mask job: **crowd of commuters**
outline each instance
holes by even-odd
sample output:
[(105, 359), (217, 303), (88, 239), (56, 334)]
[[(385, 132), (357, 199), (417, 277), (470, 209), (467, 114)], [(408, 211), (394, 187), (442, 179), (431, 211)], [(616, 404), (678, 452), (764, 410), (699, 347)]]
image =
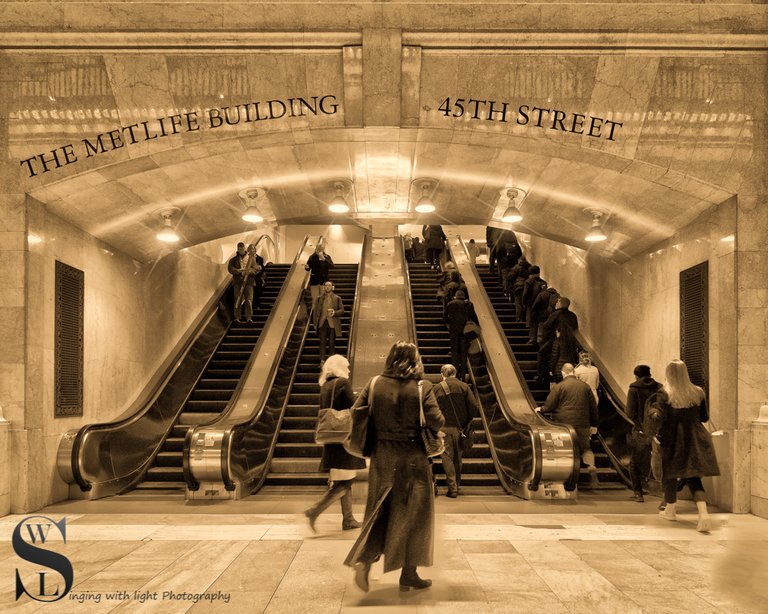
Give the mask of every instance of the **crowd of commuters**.
[[(442, 301), (444, 318), (450, 336), (452, 364), (442, 365), (440, 383), (434, 386), (424, 379), (424, 369), (416, 344), (397, 341), (390, 350), (383, 372), (368, 382), (356, 399), (349, 383), (349, 360), (335, 353), (335, 336), (340, 333), (343, 306), (328, 275), (334, 264), (321, 243), (306, 264), (312, 289), (312, 320), (320, 339), (320, 407), (351, 410), (353, 422), (365, 418), (368, 426), (369, 485), (362, 530), (344, 562), (353, 567), (356, 586), (368, 592), (370, 566), (384, 556), (384, 573), (400, 568), (400, 591), (428, 588), (432, 582), (419, 576), (417, 569), (433, 564), (434, 540), (434, 482), (431, 459), (426, 455), (421, 432), (425, 427), (444, 438), (445, 448), (441, 458), (450, 499), (460, 495), (462, 460), (473, 420), (481, 410), (476, 396), (464, 381), (467, 365), (468, 325), (479, 322), (463, 279), (452, 262), (446, 262), (438, 279), (437, 299)], [(496, 235), (490, 252), (507, 296), (515, 303), (517, 318), (530, 326), (529, 344), (537, 349), (539, 381), (553, 384), (542, 409), (555, 420), (574, 427), (578, 452), (589, 473), (592, 488), (600, 484), (590, 439), (597, 431), (600, 374), (587, 350), (579, 350), (573, 333), (578, 329), (578, 318), (570, 309), (570, 300), (546, 285), (537, 266), (529, 264), (507, 235)], [(684, 362), (674, 359), (666, 368), (666, 383), (655, 382), (647, 365), (637, 365), (628, 393), (626, 413), (633, 426), (628, 437), (633, 498), (641, 503), (650, 470), (652, 442), (659, 446), (664, 500), (659, 513), (664, 520), (676, 521), (677, 492), (687, 485), (699, 511), (697, 530), (705, 532), (711, 528), (701, 477), (720, 475), (711, 436), (703, 425), (709, 418), (703, 389), (691, 383)], [(304, 512), (313, 531), (319, 515), (337, 500), (342, 509), (342, 531), (362, 528), (352, 513), (352, 483), (366, 461), (349, 453), (341, 443), (325, 443), (319, 469), (329, 472), (328, 489), (318, 501)], [(235, 318), (239, 321), (243, 305), (246, 319), (250, 320), (264, 284), (264, 260), (242, 242), (228, 265), (235, 286)], [(424, 244), (407, 235), (404, 239), (407, 260), (416, 262), (419, 245), (427, 245), (427, 263), (440, 269), (445, 238), (440, 227), (424, 227)]]

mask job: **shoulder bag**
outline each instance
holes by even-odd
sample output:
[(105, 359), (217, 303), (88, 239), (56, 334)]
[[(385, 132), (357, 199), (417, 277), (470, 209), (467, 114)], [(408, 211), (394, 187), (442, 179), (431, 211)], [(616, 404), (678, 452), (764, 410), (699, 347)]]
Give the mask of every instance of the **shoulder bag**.
[(373, 395), (375, 383), (379, 376), (375, 376), (370, 383), (367, 399), (368, 404), (350, 409), (352, 420), (351, 428), (343, 444), (345, 450), (351, 455), (360, 458), (370, 457), (376, 437), (373, 424), (370, 420), (370, 415), (373, 408)]
[(337, 410), (333, 408), (335, 397), (336, 385), (338, 380), (334, 380), (333, 385), (330, 406), (319, 410), (315, 433), (315, 444), (342, 444), (351, 431), (352, 423), (352, 417), (350, 409), (345, 409)]
[(423, 408), (423, 379), (418, 382), (419, 407), (420, 411), (421, 436), (425, 449), (427, 457), (434, 457), (441, 456), (445, 451), (445, 447), (444, 440), (445, 434), (441, 431), (436, 432), (427, 426)]
[[(466, 453), (473, 448), (475, 441), (474, 429), (471, 428), (471, 421), (465, 428), (460, 430), (460, 436), (462, 453)], [(450, 404), (457, 422), (460, 423), (458, 416), (455, 409), (455, 406), (450, 395), (450, 391), (447, 382), (443, 381), (440, 383)]]

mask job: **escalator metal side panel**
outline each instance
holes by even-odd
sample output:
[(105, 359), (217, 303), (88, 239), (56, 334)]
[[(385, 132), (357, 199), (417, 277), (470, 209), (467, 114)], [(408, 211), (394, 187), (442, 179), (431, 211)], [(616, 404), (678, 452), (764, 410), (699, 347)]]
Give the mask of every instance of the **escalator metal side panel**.
[(499, 321), (474, 267), (471, 263), (462, 240), (459, 236), (452, 253), (457, 269), (463, 278), (481, 324), (481, 341), (483, 348), (483, 357), (474, 359), (487, 369), (496, 402), (483, 409), (488, 426), (489, 441), (495, 453), (502, 471), (515, 486), (515, 494), (525, 498), (572, 498), (578, 472), (578, 464), (576, 460), (575, 433), (571, 427), (550, 422), (535, 411), (530, 394), (523, 385), (522, 373), (512, 354)]
[[(61, 440), (57, 457), (59, 473), (70, 484), (77, 485), (87, 498), (94, 499), (116, 494), (137, 480), (148, 467), (176, 419), (213, 353), (225, 334), (231, 321), (232, 305), (231, 279), (227, 274), (176, 345), (138, 396), (119, 417), (109, 422), (89, 424), (65, 434)], [(272, 238), (262, 234), (256, 242), (257, 249)]]
[(366, 239), (360, 264), (361, 272), (358, 276), (357, 300), (359, 305), (358, 314), (353, 323), (354, 331), (350, 338), (350, 350), (352, 361), (351, 384), (354, 390), (360, 390), (374, 376), (380, 374), (384, 366), (385, 358), (394, 342), (398, 340), (414, 341), (410, 328), (412, 324), (409, 289), (405, 283), (404, 260), (402, 253), (402, 243), (400, 237), (372, 237)]
[(278, 424), (274, 395), (288, 392), (283, 390), (286, 373), (292, 378), (309, 321), (304, 298), (309, 276), (302, 265), (314, 251), (317, 241), (306, 237), (294, 260), (249, 366), (249, 370), (233, 402), (233, 408), (222, 420), (210, 425), (198, 426), (188, 431), (184, 446), (184, 474), (187, 485), (186, 496), (190, 499), (238, 498), (247, 494), (250, 486), (258, 482), (268, 467), (268, 459)]

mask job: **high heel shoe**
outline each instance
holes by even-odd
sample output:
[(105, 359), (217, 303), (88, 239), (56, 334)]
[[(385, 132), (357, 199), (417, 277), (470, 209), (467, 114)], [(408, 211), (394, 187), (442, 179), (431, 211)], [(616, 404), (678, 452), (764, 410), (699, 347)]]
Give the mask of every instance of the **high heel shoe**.
[(355, 571), (354, 578), (355, 583), (362, 591), (367, 592), (369, 591), (369, 581), (368, 577), (370, 572), (371, 564), (363, 562), (357, 562), (354, 567)]
[(432, 579), (423, 579), (418, 576), (415, 568), (409, 569), (403, 568), (403, 572), (401, 574), (399, 582), (399, 588), (401, 592), (406, 592), (412, 589), (418, 590), (428, 588), (432, 586)]

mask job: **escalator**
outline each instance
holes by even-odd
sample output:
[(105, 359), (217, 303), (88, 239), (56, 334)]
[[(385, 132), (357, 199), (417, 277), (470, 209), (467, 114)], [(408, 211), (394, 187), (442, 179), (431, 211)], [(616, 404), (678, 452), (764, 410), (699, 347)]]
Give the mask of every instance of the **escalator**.
[[(264, 486), (290, 486), (295, 487), (325, 485), (328, 479), (327, 473), (319, 472), (319, 463), (323, 448), (314, 443), (314, 433), (319, 404), (319, 387), (318, 380), (320, 372), (319, 338), (312, 328), (304, 340), (293, 379), (288, 392), (288, 398)], [(358, 280), (358, 264), (336, 264), (330, 274), (335, 287), (334, 292), (343, 300), (344, 312), (341, 317), (342, 325), (342, 335), (336, 338), (336, 353), (348, 356), (350, 330)]]
[(281, 290), (290, 266), (286, 264), (273, 264), (266, 267), (267, 283), (263, 289), (259, 307), (253, 311), (253, 323), (231, 322), (227, 331), (174, 422), (169, 434), (151, 464), (143, 481), (136, 486), (136, 494), (184, 492), (183, 459), (184, 442), (188, 430), (194, 425), (214, 422), (228, 405), (236, 389)]
[[(268, 283), (256, 324), (232, 325), (234, 296), (229, 275), (223, 280), (141, 392), (122, 414), (110, 422), (89, 424), (65, 433), (59, 445), (57, 463), (59, 473), (70, 486), (70, 497), (95, 499), (126, 492), (143, 482), (143, 492), (151, 494), (162, 491), (181, 492), (183, 486), (179, 461), (184, 447), (183, 434), (190, 426), (212, 420), (231, 396), (251, 352), (284, 277), (286, 267), (269, 266)], [(262, 235), (254, 245), (267, 262), (275, 258), (275, 246), (269, 235)]]
[[(434, 383), (441, 381), (440, 370), (442, 365), (451, 362), (450, 339), (443, 318), (442, 304), (436, 298), (438, 272), (423, 263), (408, 263), (408, 269), (417, 343), (425, 371), (425, 378)], [(490, 493), (503, 495), (481, 417), (477, 415), (472, 425), (475, 437), (475, 443), (471, 450), (464, 455), (462, 465), (462, 490), (470, 494)], [(445, 487), (445, 480), (440, 459), (435, 459), (434, 471), (440, 486)]]
[[(485, 290), (503, 330), (510, 348), (519, 366), (531, 396), (537, 405), (543, 405), (549, 392), (549, 386), (537, 383), (537, 352), (528, 344), (529, 330), (525, 324), (515, 321), (514, 306), (504, 294), (496, 274), (490, 272), (487, 265), (477, 265), (476, 268)], [(628, 479), (627, 474), (623, 471), (617, 455), (601, 436), (591, 442), (598, 471), (599, 490), (625, 489)], [(601, 394), (601, 400), (599, 406), (601, 418), (600, 433), (611, 433), (610, 439), (618, 444), (622, 439), (621, 435), (613, 436), (624, 427), (612, 418), (616, 416), (614, 406), (605, 394)], [(579, 488), (590, 489), (589, 472), (582, 466), (579, 475)], [(623, 448), (619, 454), (626, 454)]]

